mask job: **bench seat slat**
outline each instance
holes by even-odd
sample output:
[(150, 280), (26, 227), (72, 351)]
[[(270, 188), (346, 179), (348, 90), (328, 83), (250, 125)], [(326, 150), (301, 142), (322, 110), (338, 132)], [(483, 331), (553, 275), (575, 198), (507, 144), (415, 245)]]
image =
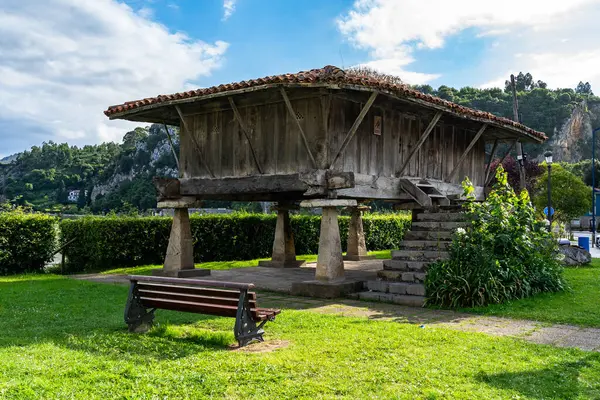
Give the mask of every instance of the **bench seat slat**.
[(178, 284), (213, 287), (219, 288), (242, 289), (253, 289), (255, 284), (248, 283), (228, 282), (203, 280), (184, 278), (163, 277), (155, 276), (131, 275), (127, 277), (130, 281), (145, 282), (167, 283)]
[[(232, 290), (207, 288), (188, 286), (159, 284), (146, 282), (138, 283), (138, 289), (143, 290), (163, 291), (168, 292), (174, 292), (198, 295), (211, 296), (225, 298), (231, 298), (238, 299), (240, 295), (240, 290)], [(256, 300), (256, 292), (248, 292), (249, 300)]]
[[(210, 296), (173, 292), (149, 290), (140, 288), (139, 292), (142, 297), (149, 297), (159, 299), (179, 300), (191, 302), (205, 303), (238, 307), (239, 298), (231, 298)], [(256, 307), (256, 300), (250, 300), (249, 303), (252, 308)]]
[[(237, 311), (237, 306), (230, 306), (204, 303), (200, 303), (185, 301), (153, 298), (140, 296), (140, 299), (145, 307), (165, 309), (177, 311), (182, 311), (220, 316), (236, 317)], [(258, 320), (264, 320), (270, 317), (272, 313), (257, 310), (256, 308), (252, 308), (251, 311), (253, 319)]]

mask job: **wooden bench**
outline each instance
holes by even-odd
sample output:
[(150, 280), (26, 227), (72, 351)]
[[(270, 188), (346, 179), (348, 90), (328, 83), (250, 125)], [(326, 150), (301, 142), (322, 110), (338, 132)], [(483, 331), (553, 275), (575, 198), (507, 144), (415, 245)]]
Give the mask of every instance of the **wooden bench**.
[(257, 305), (256, 293), (249, 290), (254, 288), (253, 284), (164, 277), (144, 276), (128, 276), (131, 284), (125, 310), (124, 317), (130, 332), (145, 332), (153, 325), (155, 309), (162, 309), (235, 318), (234, 333), (236, 339), (241, 347), (255, 340), (262, 341), (264, 332), (262, 328), (267, 321), (273, 320), (281, 311), (276, 309), (260, 308)]

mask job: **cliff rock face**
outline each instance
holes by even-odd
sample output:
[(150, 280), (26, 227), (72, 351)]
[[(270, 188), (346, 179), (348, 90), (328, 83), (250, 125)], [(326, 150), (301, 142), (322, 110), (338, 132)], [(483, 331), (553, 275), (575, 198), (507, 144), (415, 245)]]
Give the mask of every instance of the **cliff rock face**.
[(550, 142), (551, 150), (556, 161), (571, 162), (578, 162), (582, 160), (591, 158), (592, 133), (592, 129), (596, 127), (600, 127), (600, 103), (596, 102), (592, 103), (583, 102), (575, 108), (569, 117), (560, 128), (555, 128), (553, 137)]

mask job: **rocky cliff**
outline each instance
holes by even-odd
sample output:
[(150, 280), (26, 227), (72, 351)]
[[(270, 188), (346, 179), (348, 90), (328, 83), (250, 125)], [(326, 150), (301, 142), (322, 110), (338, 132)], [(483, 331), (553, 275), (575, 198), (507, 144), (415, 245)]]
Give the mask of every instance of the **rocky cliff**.
[(552, 150), (555, 161), (572, 162), (578, 162), (582, 160), (591, 158), (592, 146), (592, 132), (593, 128), (600, 127), (600, 101), (589, 102), (585, 101), (574, 108), (569, 118), (559, 127), (555, 128), (552, 138), (549, 143), (551, 151)]

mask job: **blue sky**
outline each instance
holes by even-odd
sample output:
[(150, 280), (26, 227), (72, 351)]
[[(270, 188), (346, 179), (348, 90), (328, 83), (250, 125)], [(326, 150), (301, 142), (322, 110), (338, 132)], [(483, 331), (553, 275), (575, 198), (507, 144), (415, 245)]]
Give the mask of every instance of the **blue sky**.
[(346, 67), (362, 64), (400, 77), (407, 83), (428, 83), (435, 87), (442, 85), (486, 87), (501, 85), (509, 73), (527, 70), (553, 87), (574, 87), (580, 80), (589, 81), (600, 93), (600, 50), (595, 42), (600, 35), (600, 0), (485, 0), (326, 0), (88, 0), (2, 0), (0, 11), (0, 158), (50, 140), (80, 145), (120, 140), (125, 132), (133, 127), (131, 123), (107, 120), (102, 112), (107, 106), (134, 99), (269, 75), (321, 67), (328, 64)]

